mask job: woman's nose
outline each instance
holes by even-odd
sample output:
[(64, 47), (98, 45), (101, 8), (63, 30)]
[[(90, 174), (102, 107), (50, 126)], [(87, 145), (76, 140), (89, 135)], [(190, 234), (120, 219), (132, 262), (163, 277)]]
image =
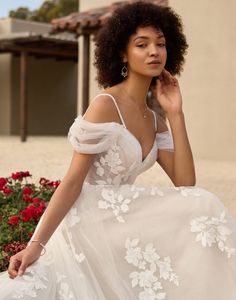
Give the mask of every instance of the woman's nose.
[(159, 50), (157, 46), (155, 45), (150, 45), (150, 47), (149, 52), (150, 56), (158, 56), (159, 54)]

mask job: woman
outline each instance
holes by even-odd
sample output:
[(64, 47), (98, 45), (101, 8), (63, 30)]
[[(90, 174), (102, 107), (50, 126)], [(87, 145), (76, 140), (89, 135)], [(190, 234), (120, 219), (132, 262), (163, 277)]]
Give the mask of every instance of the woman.
[[(83, 116), (78, 116), (70, 129), (68, 137), (75, 150), (69, 169), (52, 198), (27, 248), (11, 258), (8, 273), (13, 280), (9, 280), (6, 272), (0, 276), (0, 299), (23, 298), (52, 299), (147, 300), (151, 299), (234, 300), (236, 295), (236, 222), (216, 196), (195, 186), (194, 164), (185, 126), (180, 87), (174, 75), (181, 71), (187, 46), (180, 18), (169, 8), (159, 7), (147, 2), (134, 2), (117, 10), (99, 33), (96, 41), (95, 64), (98, 70), (98, 83), (106, 89), (94, 99)], [(174, 187), (165, 188), (136, 186), (134, 182), (137, 176), (152, 166), (156, 160), (172, 180)], [(171, 134), (163, 118), (150, 109), (146, 103), (147, 94), (151, 83), (156, 85), (156, 96), (170, 124)]]

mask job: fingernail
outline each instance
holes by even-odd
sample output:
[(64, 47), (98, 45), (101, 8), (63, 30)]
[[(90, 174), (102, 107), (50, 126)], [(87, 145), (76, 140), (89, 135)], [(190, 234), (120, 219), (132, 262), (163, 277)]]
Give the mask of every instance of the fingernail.
[(18, 273), (19, 276), (22, 276), (23, 272), (23, 271), (20, 270)]

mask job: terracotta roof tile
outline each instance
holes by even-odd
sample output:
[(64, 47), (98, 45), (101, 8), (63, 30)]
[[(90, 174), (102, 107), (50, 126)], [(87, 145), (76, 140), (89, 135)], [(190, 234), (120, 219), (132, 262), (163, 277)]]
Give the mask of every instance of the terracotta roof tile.
[[(52, 27), (54, 32), (63, 31), (71, 31), (76, 33), (79, 35), (86, 31), (91, 32), (96, 30), (106, 22), (106, 21), (112, 14), (115, 9), (123, 5), (137, 1), (138, 0), (130, 0), (124, 1), (116, 2), (110, 5), (96, 8), (81, 12), (76, 12), (62, 18), (54, 19), (51, 21)], [(168, 0), (147, 0), (157, 5), (168, 6)]]

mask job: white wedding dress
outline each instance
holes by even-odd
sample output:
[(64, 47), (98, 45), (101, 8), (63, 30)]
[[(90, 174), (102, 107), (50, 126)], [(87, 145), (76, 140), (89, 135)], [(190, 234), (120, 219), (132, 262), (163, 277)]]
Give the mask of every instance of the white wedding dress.
[[(68, 137), (75, 150), (82, 153), (97, 153), (96, 158), (87, 176), (81, 193), (68, 213), (48, 242), (46, 254), (27, 269), (25, 274), (12, 280), (5, 271), (0, 274), (0, 300), (20, 299), (59, 300), (152, 300), (156, 299), (177, 300), (236, 300), (236, 221), (215, 195), (199, 187), (174, 187), (161, 188), (157, 186), (143, 187), (134, 184), (136, 177), (149, 168), (157, 161), (158, 149), (173, 151), (173, 144), (170, 132), (157, 133), (152, 149), (143, 161), (140, 142), (128, 131), (117, 105), (122, 124), (114, 122), (94, 123), (85, 120), (82, 116), (78, 116), (69, 131)], [(116, 106), (116, 100), (112, 98)]]

